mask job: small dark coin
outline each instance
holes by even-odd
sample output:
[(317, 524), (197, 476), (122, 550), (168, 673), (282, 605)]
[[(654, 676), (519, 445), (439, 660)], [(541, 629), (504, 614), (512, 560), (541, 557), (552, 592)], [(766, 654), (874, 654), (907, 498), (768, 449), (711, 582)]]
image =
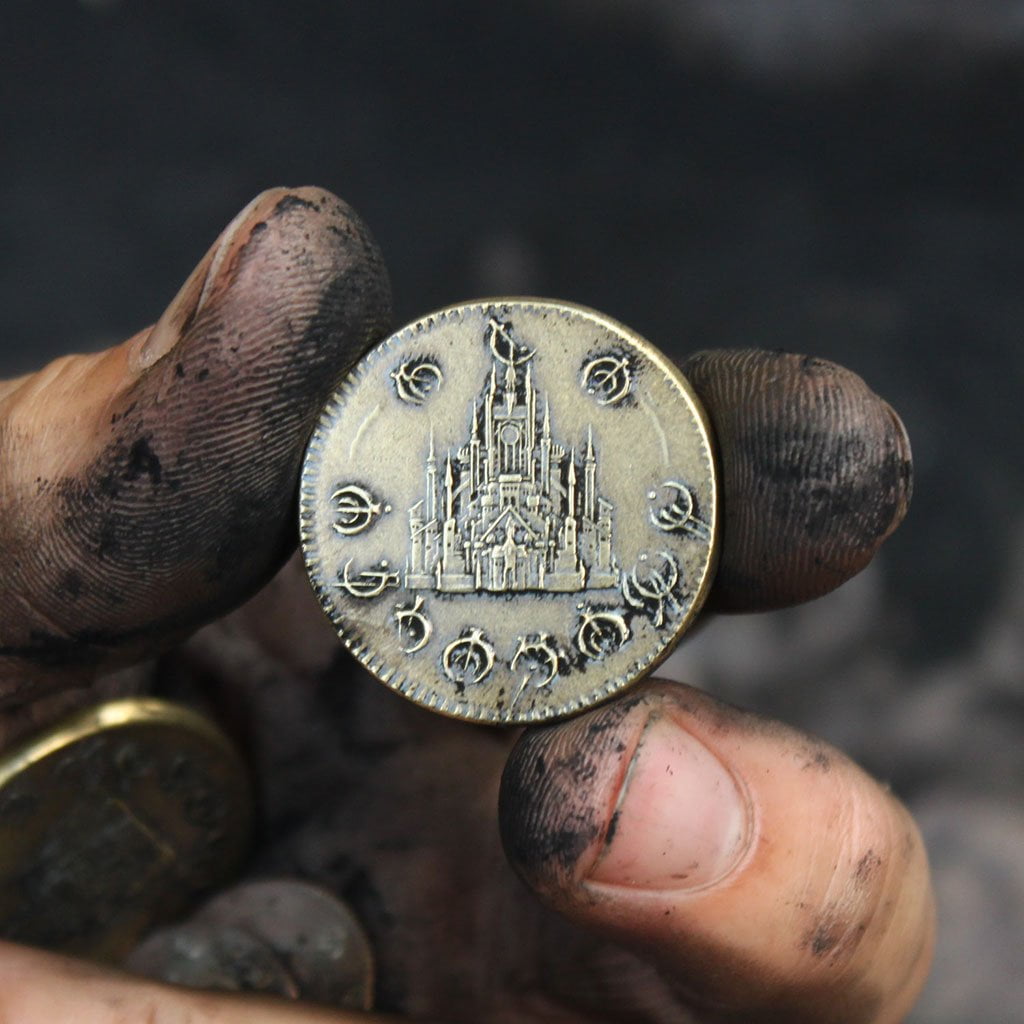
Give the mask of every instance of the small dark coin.
[(145, 940), (125, 961), (124, 966), (137, 974), (185, 987), (210, 990), (261, 993), (295, 1000), (299, 995), (297, 985), (287, 968), (264, 940), (242, 929), (193, 921), (188, 923), (159, 930)]
[(530, 299), (492, 299), (453, 306), (408, 325), (367, 354), (340, 385), (319, 418), (304, 461), (300, 499), (300, 529), (307, 570), (321, 604), (348, 649), (387, 685), (422, 705), (449, 715), (498, 723), (533, 722), (574, 713), (618, 692), (654, 668), (670, 651), (697, 613), (711, 585), (718, 527), (715, 468), (708, 422), (690, 385), (671, 361), (635, 333), (599, 313), (569, 303)]
[(287, 968), (295, 982), (300, 999), (346, 1009), (371, 1009), (373, 1000), (374, 959), (370, 942), (358, 921), (347, 907), (327, 891), (305, 882), (286, 880), (269, 880), (242, 884), (216, 896), (196, 914), (194, 921), (207, 927), (240, 928), (264, 941)]
[(110, 702), (77, 714), (7, 752), (0, 761), (0, 935), (3, 939), (101, 959), (118, 959), (150, 928), (181, 913), (234, 873), (248, 846), (253, 803), (245, 769), (231, 742), (208, 719), (186, 708), (155, 699), (136, 698)]

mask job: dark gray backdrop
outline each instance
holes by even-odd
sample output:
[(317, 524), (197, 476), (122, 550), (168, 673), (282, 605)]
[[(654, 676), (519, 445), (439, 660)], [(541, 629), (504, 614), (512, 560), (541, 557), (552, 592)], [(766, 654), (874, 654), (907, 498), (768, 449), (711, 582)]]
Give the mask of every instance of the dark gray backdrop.
[(1024, 778), (1021, 613), (1024, 609), (1024, 523), (1019, 414), (1024, 314), (1024, 32), (1011, 0), (971, 4), (722, 0), (557, 0), (547, 3), (212, 0), (6, 0), (0, 8), (0, 372), (23, 372), (62, 352), (107, 344), (152, 321), (224, 223), (256, 192), (272, 184), (321, 184), (349, 199), (374, 229), (391, 269), (399, 321), (484, 292), (532, 293), (572, 299), (607, 311), (675, 354), (710, 346), (774, 346), (837, 359), (859, 372), (904, 415), (914, 447), (918, 481), (910, 518), (865, 577), (807, 609), (753, 620), (719, 622), (674, 660), (679, 675), (828, 735), (892, 783), (917, 811), (931, 843), (944, 915), (938, 970), (915, 1020), (944, 1022), (1017, 1020), (1024, 993), (1017, 956), (1024, 930)]

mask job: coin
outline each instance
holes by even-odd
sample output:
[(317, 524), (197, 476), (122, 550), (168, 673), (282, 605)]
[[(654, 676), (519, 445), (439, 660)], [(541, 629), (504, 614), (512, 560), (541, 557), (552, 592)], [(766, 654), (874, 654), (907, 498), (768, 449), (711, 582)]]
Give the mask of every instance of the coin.
[(193, 921), (159, 930), (150, 936), (125, 960), (124, 966), (134, 973), (179, 986), (207, 990), (262, 993), (290, 999), (300, 998), (297, 986), (286, 967), (263, 940), (243, 929)]
[(307, 570), (319, 600), (348, 649), (376, 676), (406, 697), (445, 714), (494, 723), (534, 722), (574, 713), (622, 690), (664, 658), (696, 615), (711, 583), (717, 535), (716, 477), (708, 422), (690, 385), (671, 362), (640, 336), (601, 314), (569, 303), (535, 299), (491, 299), (451, 306), (406, 326), (367, 354), (328, 399), (307, 449), (300, 487), (300, 529)]
[(247, 848), (251, 817), (251, 795), (242, 762), (228, 739), (206, 718), (186, 708), (155, 699), (137, 698), (110, 702), (79, 713), (6, 753), (0, 762), (0, 937), (48, 949), (112, 960), (125, 953), (146, 929), (181, 912), (233, 873)]
[(340, 1008), (369, 1010), (372, 1006), (374, 967), (371, 945), (362, 927), (351, 911), (330, 893), (312, 884), (291, 880), (267, 880), (245, 883), (214, 897), (196, 916), (196, 922), (242, 928), (262, 939), (287, 967), (297, 986), (297, 998)]
[(312, 884), (294, 880), (267, 880), (243, 883), (215, 896), (186, 922), (158, 930), (143, 941), (124, 962), (135, 973), (187, 987), (232, 991), (261, 992), (342, 1009), (370, 1010), (373, 1002), (374, 963), (370, 942), (353, 913), (330, 893)]

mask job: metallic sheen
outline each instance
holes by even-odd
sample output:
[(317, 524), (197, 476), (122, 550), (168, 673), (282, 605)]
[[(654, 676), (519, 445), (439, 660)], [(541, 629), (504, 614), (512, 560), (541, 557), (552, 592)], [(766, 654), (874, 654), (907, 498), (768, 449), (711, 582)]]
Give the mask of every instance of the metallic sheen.
[(233, 874), (248, 846), (252, 798), (243, 765), (229, 740), (206, 718), (186, 708), (155, 699), (135, 698), (110, 702), (79, 713), (5, 753), (0, 763), (0, 938), (105, 960), (119, 957), (151, 926), (179, 914)]
[(402, 329), (365, 356), (328, 401), (309, 444), (302, 476), (299, 523), (306, 564), (314, 589), (345, 644), (381, 680), (416, 702), (446, 714), (496, 723), (534, 722), (574, 713), (623, 689), (666, 656), (700, 608), (712, 580), (717, 529), (715, 470), (707, 420), (690, 386), (672, 363), (641, 337), (597, 312), (558, 301), (503, 298), (471, 302), (439, 311)]

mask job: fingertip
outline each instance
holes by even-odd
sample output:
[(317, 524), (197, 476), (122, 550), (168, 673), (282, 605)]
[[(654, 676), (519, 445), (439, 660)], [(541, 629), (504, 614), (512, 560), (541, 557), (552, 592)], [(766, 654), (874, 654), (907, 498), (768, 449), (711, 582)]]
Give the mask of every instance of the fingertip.
[(906, 429), (890, 407), (858, 375), (830, 361), (779, 351), (739, 349), (702, 351), (689, 358), (682, 367), (705, 406), (714, 429), (719, 455), (723, 528), (719, 566), (708, 607), (723, 611), (759, 611), (800, 603), (828, 593), (863, 569), (901, 522), (908, 509), (912, 484), (912, 460)]
[(18, 438), (0, 478), (6, 513), (0, 549), (15, 553), (0, 584), (0, 605), (5, 631), (0, 640), (0, 698), (22, 701), (57, 683), (142, 656), (242, 602), (275, 572), (297, 543), (294, 500), (302, 452), (315, 417), (338, 378), (390, 325), (390, 290), (382, 259), (368, 230), (346, 203), (320, 188), (268, 190), (247, 206), (209, 251), (154, 329), (105, 354), (69, 360), (22, 383), (6, 400), (4, 428)]
[[(541, 898), (577, 923), (649, 956), (686, 1000), (728, 1008), (750, 1020), (833, 1021), (896, 1020), (895, 1011), (909, 1007), (926, 974), (933, 926), (928, 868), (919, 835), (906, 811), (881, 787), (838, 752), (787, 727), (729, 707), (686, 687), (644, 683), (625, 715), (610, 705), (570, 722), (527, 732), (509, 761), (501, 806), (503, 837), (512, 863)], [(601, 747), (592, 747), (592, 725), (598, 725)]]
[(646, 696), (630, 696), (568, 721), (525, 730), (512, 752), (503, 773), (499, 795), (499, 824), (507, 858), (528, 884), (555, 904), (572, 892), (598, 854), (609, 830), (615, 800), (650, 710)]

